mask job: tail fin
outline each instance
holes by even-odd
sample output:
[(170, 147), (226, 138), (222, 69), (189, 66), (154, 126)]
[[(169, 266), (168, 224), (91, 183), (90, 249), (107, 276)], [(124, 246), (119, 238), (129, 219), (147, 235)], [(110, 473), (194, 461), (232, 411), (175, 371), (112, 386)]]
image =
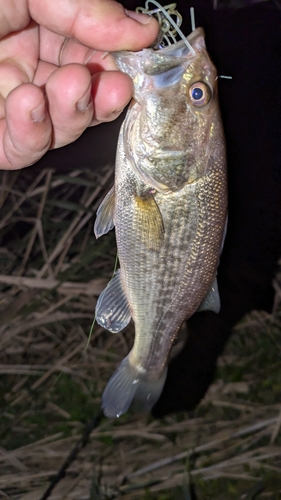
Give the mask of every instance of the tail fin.
[(140, 412), (148, 412), (154, 405), (160, 396), (165, 382), (167, 370), (166, 368), (159, 379), (152, 378), (147, 374), (141, 374), (136, 368), (131, 365), (127, 356), (122, 362), (109, 381), (104, 391), (102, 398), (102, 407), (104, 414), (108, 417), (119, 417), (127, 411), (132, 404), (133, 411)]

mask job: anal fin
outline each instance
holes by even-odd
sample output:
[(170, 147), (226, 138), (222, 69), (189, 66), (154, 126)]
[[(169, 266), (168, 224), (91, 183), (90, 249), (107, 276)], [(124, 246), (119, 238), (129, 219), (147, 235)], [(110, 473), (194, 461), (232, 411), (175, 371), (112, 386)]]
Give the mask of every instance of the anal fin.
[(119, 332), (127, 326), (131, 318), (131, 314), (130, 307), (121, 282), (120, 270), (119, 269), (100, 295), (97, 302), (95, 314), (96, 320), (100, 326), (114, 333)]
[(197, 312), (210, 310), (216, 313), (219, 313), (220, 309), (220, 300), (217, 281), (216, 277), (208, 293), (202, 302), (197, 310)]
[(114, 218), (115, 200), (115, 196), (114, 185), (107, 194), (101, 203), (97, 211), (95, 224), (94, 225), (94, 233), (97, 238), (105, 234), (114, 228)]

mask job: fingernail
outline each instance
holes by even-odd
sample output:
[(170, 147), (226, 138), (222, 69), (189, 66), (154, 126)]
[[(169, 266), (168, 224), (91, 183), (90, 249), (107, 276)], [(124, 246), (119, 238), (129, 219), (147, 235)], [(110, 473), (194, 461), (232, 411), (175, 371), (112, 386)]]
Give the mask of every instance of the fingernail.
[(119, 108), (121, 109), (115, 110), (110, 114), (110, 117), (116, 117), (118, 116), (123, 112), (124, 108)]
[(140, 23), (145, 25), (149, 23), (152, 17), (144, 14), (129, 10), (125, 9), (125, 12), (127, 16)]
[(31, 117), (32, 121), (38, 123), (43, 121), (45, 117), (46, 108), (45, 105), (45, 100), (43, 99), (37, 108), (33, 109), (31, 112)]
[(90, 85), (85, 93), (79, 101), (77, 102), (76, 107), (78, 111), (83, 112), (86, 110), (91, 103), (92, 102), (91, 89), (91, 83)]

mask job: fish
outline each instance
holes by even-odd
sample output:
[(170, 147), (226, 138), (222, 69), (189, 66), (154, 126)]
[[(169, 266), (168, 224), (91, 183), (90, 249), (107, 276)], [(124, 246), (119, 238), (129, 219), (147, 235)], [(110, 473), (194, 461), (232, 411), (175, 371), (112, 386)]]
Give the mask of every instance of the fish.
[(132, 319), (135, 326), (135, 337), (132, 349), (111, 377), (102, 395), (102, 408), (105, 415), (112, 418), (120, 417), (130, 409), (136, 412), (149, 412), (159, 398), (165, 382), (170, 353), (182, 323), (197, 311), (210, 310), (219, 313), (220, 301), (216, 275), (226, 230), (227, 212), (227, 176), (225, 140), (219, 106), (216, 69), (207, 52), (203, 28), (197, 28), (185, 39), (159, 50), (147, 49), (137, 52), (121, 51), (113, 54), (119, 69), (131, 76), (134, 86), (134, 95), (119, 134), (116, 157), (114, 185), (102, 202), (97, 212), (94, 230), (97, 239), (115, 227), (116, 238), (120, 267), (98, 299), (95, 312), (97, 323), (114, 334), (124, 329)]

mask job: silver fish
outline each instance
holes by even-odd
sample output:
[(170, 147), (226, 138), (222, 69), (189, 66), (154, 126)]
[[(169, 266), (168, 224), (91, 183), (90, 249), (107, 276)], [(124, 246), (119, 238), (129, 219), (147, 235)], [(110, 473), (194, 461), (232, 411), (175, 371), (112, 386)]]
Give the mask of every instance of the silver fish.
[(114, 55), (120, 69), (130, 75), (134, 84), (134, 97), (120, 132), (117, 150), (115, 184), (98, 209), (95, 230), (96, 238), (115, 227), (120, 268), (99, 298), (96, 309), (96, 318), (99, 324), (113, 332), (120, 332), (133, 318), (135, 325), (134, 347), (110, 379), (103, 394), (102, 405), (105, 416), (118, 417), (131, 407), (138, 411), (149, 411), (160, 396), (165, 380), (170, 350), (182, 323), (197, 311), (209, 309), (218, 312), (220, 305), (216, 276), (225, 231), (227, 214), (227, 188), (225, 143), (218, 102), (216, 70), (207, 53), (203, 28), (197, 28), (187, 38), (193, 50), (189, 49), (183, 41), (157, 51), (146, 49), (136, 53), (123, 51)]

